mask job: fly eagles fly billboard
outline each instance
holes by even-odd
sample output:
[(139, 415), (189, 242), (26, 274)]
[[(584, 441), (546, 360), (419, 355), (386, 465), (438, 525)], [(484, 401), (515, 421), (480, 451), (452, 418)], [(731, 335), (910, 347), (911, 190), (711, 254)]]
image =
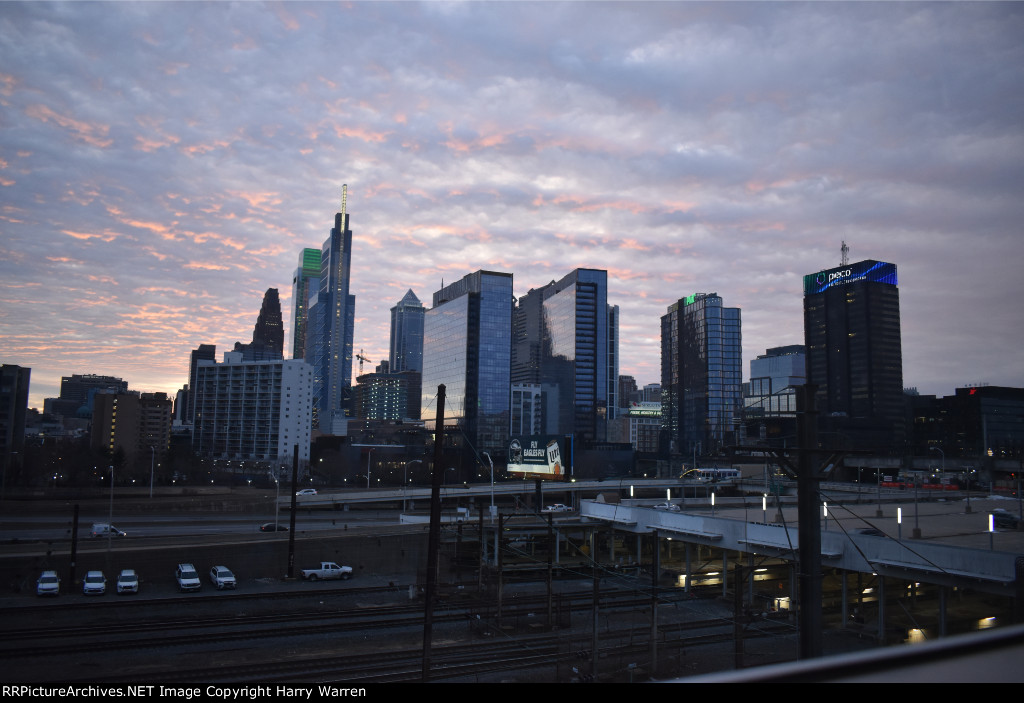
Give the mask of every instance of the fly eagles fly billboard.
[(559, 436), (543, 435), (512, 437), (509, 444), (507, 471), (511, 473), (520, 474), (530, 477), (554, 480), (567, 480), (571, 471), (571, 438)]
[(868, 260), (839, 267), (804, 276), (804, 295), (812, 295), (822, 293), (831, 288), (859, 281), (869, 281), (897, 285), (896, 264)]

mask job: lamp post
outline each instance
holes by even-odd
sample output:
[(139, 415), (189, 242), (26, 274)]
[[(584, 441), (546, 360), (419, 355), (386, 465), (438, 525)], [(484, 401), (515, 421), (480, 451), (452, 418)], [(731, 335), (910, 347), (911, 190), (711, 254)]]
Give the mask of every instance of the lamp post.
[(155, 447), (150, 446), (151, 452), (151, 475), (149, 496), (151, 500), (153, 497), (154, 473), (155, 473)]
[(422, 464), (422, 460), (416, 459), (405, 464), (403, 476), (403, 513), (406, 509), (407, 497), (407, 487), (408, 483), (407, 476), (408, 467), (412, 465), (417, 463)]
[(929, 448), (932, 451), (939, 451), (941, 458), (940, 481), (940, 485), (942, 485), (944, 481), (945, 466), (944, 453), (942, 449), (938, 447), (933, 446)]
[(371, 461), (373, 448), (368, 449), (367, 472), (367, 489), (371, 488), (370, 487), (371, 465)]

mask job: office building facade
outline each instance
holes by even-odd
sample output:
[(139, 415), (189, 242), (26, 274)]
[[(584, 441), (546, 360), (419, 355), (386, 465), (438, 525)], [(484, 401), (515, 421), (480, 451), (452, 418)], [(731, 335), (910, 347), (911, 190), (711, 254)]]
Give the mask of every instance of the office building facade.
[(309, 311), (310, 325), (307, 332), (314, 334), (309, 355), (315, 372), (314, 410), (314, 425), (324, 432), (333, 432), (350, 413), (355, 304), (355, 296), (349, 293), (352, 237), (347, 211), (347, 185), (343, 189), (341, 212), (336, 213), (334, 226), (321, 248), (319, 287), (316, 304)]
[(694, 294), (673, 304), (662, 318), (662, 439), (660, 451), (672, 455), (714, 455), (739, 442), (742, 407), (742, 349), (740, 308), (724, 308), (722, 297), (712, 294)]
[(313, 248), (304, 248), (299, 256), (299, 264), (293, 275), (292, 296), (292, 359), (306, 359), (306, 343), (308, 319), (308, 309), (310, 298), (316, 294), (319, 288), (320, 262), (320, 250)]
[(410, 288), (397, 306), (391, 307), (391, 321), (389, 367), (391, 374), (408, 371), (421, 372), (423, 364), (423, 331), (425, 308)]
[(820, 439), (828, 446), (839, 448), (857, 447), (866, 449), (898, 451), (904, 446), (905, 434), (899, 295), (896, 266), (890, 263), (868, 260), (804, 276), (804, 321), (807, 383), (817, 385), (816, 405), (819, 416), (819, 432), (832, 435)]
[(607, 305), (607, 271), (578, 268), (560, 280), (530, 291), (520, 298), (515, 309), (513, 330), (513, 378), (515, 382), (541, 385), (546, 421), (556, 434), (573, 435), (582, 448), (606, 440), (610, 405), (617, 395), (617, 331), (609, 328), (617, 325), (617, 310)]
[(0, 490), (15, 481), (24, 451), (25, 430), (28, 407), (29, 388), (31, 372), (31, 368), (10, 364), (2, 364), (0, 368), (0, 463), (2, 463), (0, 478)]
[(467, 455), (478, 459), (485, 450), (492, 455), (505, 450), (509, 434), (512, 311), (513, 307), (512, 274), (480, 270), (433, 293), (432, 308), (424, 315), (424, 331), (421, 416), (429, 428), (433, 428), (436, 417), (436, 395), (439, 384), (446, 385), (445, 424), (458, 428), (457, 436), (462, 438)]

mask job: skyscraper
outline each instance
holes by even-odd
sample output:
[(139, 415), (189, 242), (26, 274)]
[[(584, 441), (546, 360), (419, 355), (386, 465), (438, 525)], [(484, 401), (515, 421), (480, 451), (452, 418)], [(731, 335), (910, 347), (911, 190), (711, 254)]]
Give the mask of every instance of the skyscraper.
[(512, 291), (512, 274), (484, 271), (476, 271), (434, 293), (432, 307), (424, 316), (424, 329), (421, 416), (430, 427), (436, 416), (436, 395), (439, 384), (446, 385), (445, 424), (459, 427), (459, 433), (452, 433), (453, 439), (463, 442), (468, 454), (479, 459), (480, 453), (504, 451), (509, 434)]
[(425, 309), (420, 301), (410, 289), (396, 306), (391, 309), (391, 326), (389, 366), (391, 373), (410, 371), (421, 372), (423, 363), (423, 332)]
[(662, 415), (663, 451), (674, 455), (713, 454), (737, 442), (742, 403), (742, 361), (740, 308), (724, 308), (722, 298), (714, 293), (692, 295), (671, 305), (661, 320), (662, 352)]
[(838, 448), (853, 446), (876, 449), (901, 448), (905, 435), (899, 297), (896, 266), (889, 263), (867, 260), (804, 276), (804, 325), (807, 362), (807, 383), (818, 385), (817, 408), (819, 415), (819, 431), (833, 435), (821, 437), (822, 442)]
[(347, 199), (347, 185), (343, 186), (341, 211), (335, 215), (335, 223), (321, 249), (319, 287), (315, 309), (309, 311), (310, 321), (315, 327), (307, 327), (307, 335), (311, 329), (314, 337), (310, 354), (315, 374), (314, 409), (314, 424), (323, 431), (329, 432), (348, 415), (351, 392), (355, 296), (349, 294), (352, 233), (348, 226)]
[(292, 300), (293, 308), (293, 322), (292, 359), (304, 359), (306, 350), (307, 322), (308, 303), (311, 297), (318, 290), (320, 270), (320, 250), (313, 248), (304, 248), (300, 254), (298, 267), (293, 276)]
[(610, 309), (607, 303), (607, 271), (577, 268), (560, 280), (532, 290), (520, 297), (514, 315), (513, 330), (513, 380), (517, 383), (541, 385), (544, 425), (559, 434), (571, 434), (583, 445), (605, 441), (610, 399), (617, 393), (617, 362), (612, 351), (616, 337), (615, 331), (608, 329), (617, 322), (617, 308)]
[(252, 361), (277, 360), (283, 359), (283, 341), (284, 337), (283, 322), (278, 289), (270, 288), (265, 293), (260, 312), (255, 325), (251, 343), (247, 344), (235, 343), (234, 351), (243, 353), (243, 360)]

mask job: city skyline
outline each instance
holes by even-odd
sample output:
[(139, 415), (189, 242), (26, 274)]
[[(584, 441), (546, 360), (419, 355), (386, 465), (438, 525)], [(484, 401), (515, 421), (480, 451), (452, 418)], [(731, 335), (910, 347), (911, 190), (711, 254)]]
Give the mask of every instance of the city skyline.
[(803, 343), (802, 276), (838, 266), (844, 240), (853, 262), (872, 258), (899, 266), (904, 385), (941, 396), (969, 383), (1024, 387), (1024, 316), (1019, 305), (1024, 136), (1019, 116), (1024, 84), (1024, 8), (1016, 3), (351, 3), (199, 3), (4, 3), (0, 8), (0, 291), (0, 362), (31, 368), (30, 406), (58, 396), (61, 376), (95, 374), (123, 377), (133, 390), (174, 394), (188, 379), (190, 351), (209, 343), (224, 351), (250, 335), (264, 290), (279, 289), (286, 333), (293, 332), (291, 285), (296, 258), (304, 248), (320, 246), (347, 182), (352, 226), (351, 293), (357, 297), (354, 346), (376, 362), (388, 358), (390, 310), (410, 289), (421, 298), (480, 269), (511, 272), (517, 297), (581, 267), (608, 271), (608, 303), (620, 307), (620, 371), (642, 386), (660, 380), (660, 319), (674, 300), (714, 290), (743, 313), (743, 371), (768, 348)]

